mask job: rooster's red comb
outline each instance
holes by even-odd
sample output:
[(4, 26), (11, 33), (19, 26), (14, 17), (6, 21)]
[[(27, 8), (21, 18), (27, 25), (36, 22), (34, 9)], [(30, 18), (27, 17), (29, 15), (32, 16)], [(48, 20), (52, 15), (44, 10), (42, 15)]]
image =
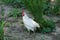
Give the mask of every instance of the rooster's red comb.
[(24, 9), (22, 9), (22, 16), (24, 16)]

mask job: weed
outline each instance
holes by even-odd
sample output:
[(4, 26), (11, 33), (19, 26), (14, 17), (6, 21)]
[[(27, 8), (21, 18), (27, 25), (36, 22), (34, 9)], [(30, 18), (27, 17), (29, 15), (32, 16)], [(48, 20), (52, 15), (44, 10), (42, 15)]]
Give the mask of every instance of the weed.
[(1, 20), (0, 21), (0, 40), (4, 40), (4, 32), (3, 28), (5, 23), (5, 21)]

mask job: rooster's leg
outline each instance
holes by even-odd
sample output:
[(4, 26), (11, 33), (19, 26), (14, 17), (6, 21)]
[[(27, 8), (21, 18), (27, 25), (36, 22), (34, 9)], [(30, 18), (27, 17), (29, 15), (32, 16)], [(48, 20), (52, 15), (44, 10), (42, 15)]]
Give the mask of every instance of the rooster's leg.
[(35, 40), (35, 30), (34, 32), (34, 40)]
[(30, 30), (28, 30), (28, 35), (30, 38)]

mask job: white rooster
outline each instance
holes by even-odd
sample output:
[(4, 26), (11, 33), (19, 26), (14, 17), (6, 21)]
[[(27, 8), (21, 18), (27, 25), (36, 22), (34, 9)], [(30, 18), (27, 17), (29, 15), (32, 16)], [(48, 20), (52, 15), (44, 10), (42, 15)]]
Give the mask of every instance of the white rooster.
[(24, 9), (22, 11), (22, 16), (23, 22), (28, 31), (30, 31), (30, 30), (34, 32), (35, 29), (36, 31), (36, 27), (40, 28), (39, 24), (36, 22), (31, 18), (29, 18), (29, 17)]

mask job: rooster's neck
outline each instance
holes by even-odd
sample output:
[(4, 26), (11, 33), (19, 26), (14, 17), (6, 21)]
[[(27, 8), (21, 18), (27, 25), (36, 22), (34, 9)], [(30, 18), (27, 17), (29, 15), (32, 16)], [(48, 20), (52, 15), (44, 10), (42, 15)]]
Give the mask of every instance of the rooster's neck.
[(28, 17), (26, 12), (23, 13), (26, 14), (22, 17), (28, 18), (30, 17)]
[(22, 10), (22, 17), (25, 18), (29, 18), (26, 11), (24, 10)]

